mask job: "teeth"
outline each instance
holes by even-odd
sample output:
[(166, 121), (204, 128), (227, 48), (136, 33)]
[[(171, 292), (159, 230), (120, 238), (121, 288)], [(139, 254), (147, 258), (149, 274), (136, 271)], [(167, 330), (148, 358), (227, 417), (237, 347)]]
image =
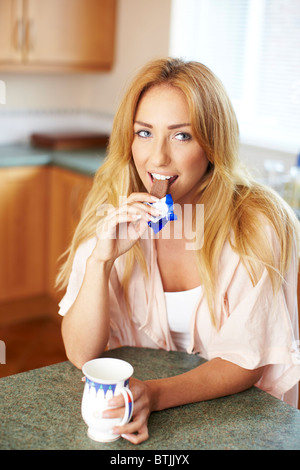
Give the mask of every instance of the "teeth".
[(152, 177), (159, 180), (166, 180), (172, 178), (172, 176), (166, 176), (154, 173), (151, 173)]

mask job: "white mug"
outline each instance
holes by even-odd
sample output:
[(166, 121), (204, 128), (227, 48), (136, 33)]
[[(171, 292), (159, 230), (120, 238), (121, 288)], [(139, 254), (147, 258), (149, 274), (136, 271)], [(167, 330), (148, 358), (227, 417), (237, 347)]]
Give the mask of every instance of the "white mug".
[[(95, 441), (104, 442), (109, 442), (118, 439), (120, 435), (112, 433), (112, 427), (119, 425), (123, 425), (129, 422), (132, 416), (133, 408), (133, 399), (132, 394), (129, 388), (129, 379), (133, 373), (133, 367), (127, 362), (119, 359), (111, 358), (99, 358), (86, 362), (82, 368), (83, 373), (85, 377), (85, 385), (82, 400), (81, 410), (82, 416), (88, 427), (88, 436)], [(121, 393), (124, 397), (125, 403), (125, 413), (123, 418), (102, 418), (102, 412), (106, 409), (110, 408), (107, 404), (110, 398)]]

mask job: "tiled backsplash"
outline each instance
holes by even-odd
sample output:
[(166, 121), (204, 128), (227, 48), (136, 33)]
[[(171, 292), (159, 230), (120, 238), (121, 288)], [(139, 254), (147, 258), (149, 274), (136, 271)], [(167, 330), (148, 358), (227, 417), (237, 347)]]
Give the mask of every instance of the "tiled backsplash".
[(113, 117), (112, 116), (90, 111), (74, 110), (39, 110), (21, 109), (17, 110), (13, 109), (9, 110), (0, 110), (0, 145), (28, 142), (31, 134), (35, 132), (64, 132), (85, 131), (111, 133)]

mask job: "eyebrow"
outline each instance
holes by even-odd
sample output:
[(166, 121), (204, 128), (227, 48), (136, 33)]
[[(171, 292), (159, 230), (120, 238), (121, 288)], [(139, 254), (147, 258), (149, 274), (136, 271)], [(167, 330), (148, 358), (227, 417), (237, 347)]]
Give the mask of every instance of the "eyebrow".
[[(175, 129), (188, 126), (192, 126), (191, 125), (190, 123), (183, 123), (181, 124), (175, 124), (168, 126), (168, 129)], [(138, 124), (142, 126), (147, 127), (152, 129), (153, 127), (152, 125), (141, 121), (135, 121), (134, 124)]]

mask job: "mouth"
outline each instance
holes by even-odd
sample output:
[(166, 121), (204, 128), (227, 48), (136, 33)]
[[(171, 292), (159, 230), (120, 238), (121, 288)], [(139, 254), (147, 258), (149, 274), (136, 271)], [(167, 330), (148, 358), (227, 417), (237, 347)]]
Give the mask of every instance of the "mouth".
[(152, 173), (148, 172), (148, 174), (150, 177), (152, 184), (154, 181), (155, 180), (168, 180), (169, 182), (169, 187), (177, 180), (178, 176), (179, 175), (164, 175), (156, 173)]

